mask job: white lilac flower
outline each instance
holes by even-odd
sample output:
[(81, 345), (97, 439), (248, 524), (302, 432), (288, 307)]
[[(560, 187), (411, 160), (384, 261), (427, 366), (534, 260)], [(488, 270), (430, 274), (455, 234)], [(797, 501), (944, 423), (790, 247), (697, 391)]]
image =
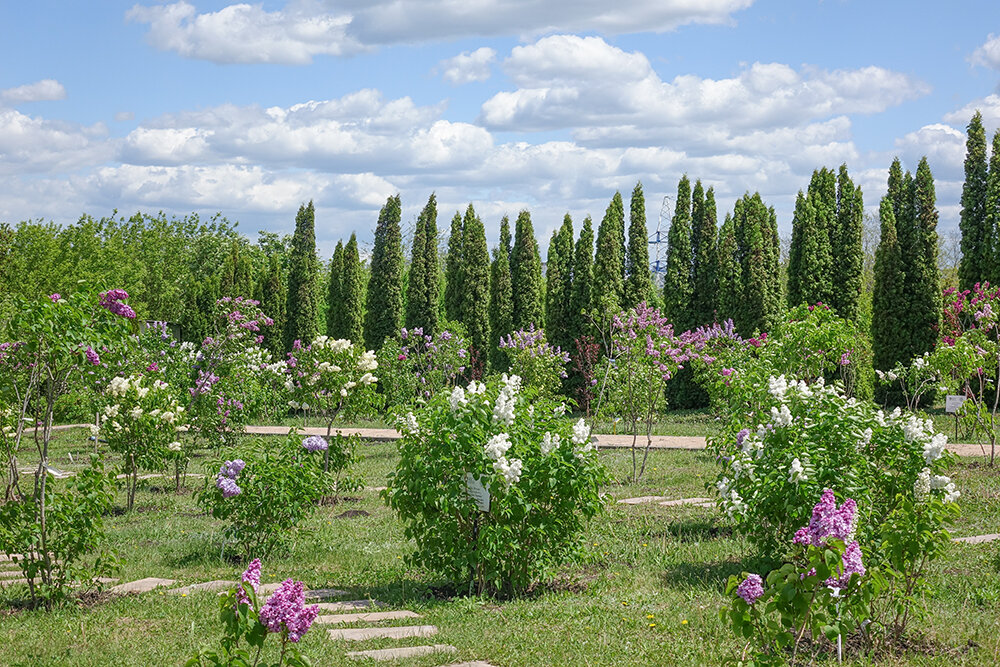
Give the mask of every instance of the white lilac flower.
[(129, 381), (127, 378), (119, 377), (114, 377), (111, 381), (106, 392), (114, 396), (124, 396), (129, 387)]
[(507, 393), (506, 389), (502, 389), (499, 394), (496, 401), (493, 412), (493, 420), (501, 422), (509, 426), (513, 423), (515, 416), (514, 412), (515, 402), (515, 398)]
[(560, 435), (547, 432), (543, 436), (541, 443), (541, 451), (542, 455), (547, 455), (559, 447), (561, 440)]
[(955, 502), (961, 495), (954, 484), (948, 476), (940, 475), (935, 475), (930, 478), (930, 488), (933, 490), (943, 490), (945, 493), (944, 498), (944, 502)]
[(495, 471), (503, 476), (507, 488), (519, 481), (522, 471), (522, 461), (518, 459), (514, 459), (508, 462), (505, 458), (500, 458), (493, 465)]
[(769, 393), (774, 397), (780, 400), (783, 400), (788, 387), (787, 381), (784, 375), (776, 377), (771, 376), (768, 381), (769, 387)]
[(741, 497), (736, 490), (731, 490), (729, 498), (724, 500), (727, 514), (731, 517), (736, 514), (745, 514), (746, 510), (746, 506)]
[(168, 450), (174, 452), (180, 452), (182, 448), (182, 444), (178, 441), (174, 441), (167, 445)]
[(571, 439), (574, 445), (582, 445), (590, 441), (590, 429), (582, 418), (574, 425)]
[(955, 487), (954, 483), (949, 483), (945, 489), (946, 492), (944, 498), (944, 502), (949, 503), (957, 501), (961, 494)]
[(326, 347), (336, 353), (343, 352), (352, 348), (354, 343), (347, 339), (339, 339), (331, 342), (327, 342)]
[[(346, 386), (340, 389), (339, 393), (342, 398), (346, 398), (348, 395), (348, 391)], [(303, 406), (303, 409), (305, 409), (305, 406)]]
[(900, 407), (896, 407), (889, 415), (889, 420), (893, 421), (897, 420), (901, 417), (902, 411)]
[(893, 371), (890, 371), (886, 373), (886, 378), (891, 381), (895, 381), (898, 379), (898, 375)]
[(364, 371), (372, 371), (378, 368), (375, 352), (372, 350), (368, 350), (362, 354), (357, 363), (358, 369)]
[(486, 388), (484, 383), (471, 380), (466, 390), (469, 395), (479, 395), (484, 393)]
[(137, 394), (139, 398), (143, 398), (147, 395), (150, 390), (148, 387), (136, 386), (135, 389)]
[(925, 358), (921, 357), (918, 357), (913, 360), (913, 366), (918, 369), (925, 367), (927, 363)]
[(870, 444), (873, 436), (873, 430), (868, 426), (862, 434), (862, 441), (864, 445)]
[(907, 442), (912, 442), (923, 438), (924, 434), (924, 425), (922, 420), (912, 414), (902, 425), (904, 436)]
[(363, 385), (369, 385), (373, 384), (377, 382), (378, 378), (369, 372), (366, 372), (358, 381)]
[(162, 421), (172, 424), (176, 422), (176, 417), (175, 413), (170, 411), (165, 412), (161, 413), (160, 417)]
[(941, 433), (933, 435), (930, 442), (924, 445), (923, 455), (925, 462), (929, 464), (940, 458), (942, 455), (947, 443), (947, 436)]
[(112, 421), (112, 427), (116, 432), (120, 432), (122, 429), (121, 425), (116, 421)]
[(567, 412), (567, 408), (565, 403), (562, 403), (554, 409), (553, 413), (556, 418), (562, 417)]
[(105, 406), (104, 411), (104, 415), (109, 418), (113, 418), (119, 416), (120, 406), (117, 404), (110, 406)]
[(914, 483), (914, 496), (919, 500), (923, 500), (930, 494), (931, 488), (931, 476), (930, 469), (925, 467), (918, 475)]
[(491, 437), (484, 447), (486, 453), (492, 460), (497, 461), (503, 458), (511, 446), (508, 433), (501, 433)]
[(459, 405), (465, 405), (467, 402), (464, 389), (460, 386), (455, 386), (448, 398), (451, 409), (454, 411), (458, 409)]
[(716, 484), (717, 489), (719, 492), (720, 496), (725, 496), (729, 493), (730, 489), (730, 482), (731, 480), (727, 477), (723, 477), (722, 479), (717, 481)]
[(401, 421), (405, 430), (412, 434), (418, 433), (419, 429), (418, 422), (415, 416), (412, 412), (408, 412), (406, 416)]
[(885, 373), (882, 371), (877, 369), (875, 370), (876, 374), (880, 380), (884, 380), (885, 378)]
[(885, 427), (886, 425), (886, 420), (884, 412), (881, 409), (876, 412), (875, 417), (876, 420), (880, 426)]
[(317, 365), (317, 369), (322, 372), (329, 372), (331, 368), (331, 363), (324, 361)]
[(782, 403), (780, 410), (775, 407), (771, 407), (771, 419), (775, 426), (780, 427), (785, 427), (791, 425), (792, 421), (792, 416), (787, 406)]
[(289, 391), (292, 391), (294, 388), (294, 384), (291, 378), (289, 378), (285, 380), (284, 384), (284, 388)]
[(134, 406), (130, 412), (130, 417), (133, 419), (140, 419), (144, 413), (143, 409), (139, 406)]
[(92, 437), (96, 438), (98, 436), (99, 432), (99, 427), (96, 425), (90, 425), (89, 428)]
[(806, 397), (810, 397), (814, 394), (809, 386), (804, 380), (800, 380), (797, 385), (797, 389), (801, 396)]
[(763, 441), (757, 438), (748, 435), (744, 438), (741, 450), (744, 455), (758, 455), (762, 452), (764, 445)]
[(289, 406), (296, 410), (300, 408), (300, 404), (297, 401), (291, 400), (288, 401)]
[(804, 468), (798, 458), (794, 458), (789, 469), (789, 475), (788, 482), (796, 484), (807, 480)]

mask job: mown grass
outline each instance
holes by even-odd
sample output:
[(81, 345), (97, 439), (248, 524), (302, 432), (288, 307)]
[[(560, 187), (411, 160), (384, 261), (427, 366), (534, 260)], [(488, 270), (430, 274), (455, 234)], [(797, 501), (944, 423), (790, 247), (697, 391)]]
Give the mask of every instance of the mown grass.
[[(398, 521), (371, 489), (338, 504), (321, 507), (297, 534), (289, 551), (264, 562), (264, 581), (299, 578), (312, 588), (333, 587), (348, 590), (350, 598), (374, 598), (424, 615), (420, 622), (438, 625), (439, 635), (424, 639), (351, 643), (328, 640), (323, 627), (315, 626), (300, 644), (316, 665), (347, 665), (346, 650), (443, 642), (458, 647), (458, 654), (409, 660), (404, 664), (422, 666), (481, 659), (499, 666), (576, 665), (718, 665), (740, 648), (717, 614), (724, 604), (723, 585), (729, 574), (766, 567), (715, 509), (651, 505), (625, 506), (610, 500), (606, 510), (589, 528), (579, 557), (530, 595), (508, 601), (458, 595), (431, 573), (408, 567), (404, 558), (411, 548)], [(96, 600), (50, 613), (22, 609), (24, 588), (0, 589), (0, 665), (177, 665), (194, 650), (218, 640), (217, 599), (211, 592), (181, 598), (158, 593)], [(936, 594), (920, 602), (928, 615), (914, 625), (914, 649), (878, 660), (879, 665), (995, 665), (1000, 658), (1000, 542), (976, 545), (953, 545), (932, 570)], [(242, 564), (220, 559), (221, 524), (199, 512), (190, 489), (203, 481), (190, 478), (181, 494), (174, 493), (171, 480), (150, 480), (141, 487), (134, 514), (108, 516), (109, 546), (120, 554), (122, 581), (149, 576), (172, 578), (184, 583), (236, 578)], [(625, 449), (600, 452), (614, 479), (606, 490), (611, 499), (658, 494), (671, 498), (706, 496), (705, 481), (714, 475), (713, 462), (702, 452), (653, 450), (645, 477), (638, 484), (625, 481), (631, 470), (631, 454)], [(954, 471), (963, 510), (955, 535), (1000, 532), (1000, 474), (975, 460), (964, 460)], [(397, 458), (394, 444), (365, 445), (361, 470), (368, 487), (383, 485)], [(82, 431), (60, 433), (52, 449), (60, 467), (68, 467), (90, 448)], [(338, 518), (350, 509), (368, 514)], [(854, 658), (848, 664), (873, 664), (866, 658)]]

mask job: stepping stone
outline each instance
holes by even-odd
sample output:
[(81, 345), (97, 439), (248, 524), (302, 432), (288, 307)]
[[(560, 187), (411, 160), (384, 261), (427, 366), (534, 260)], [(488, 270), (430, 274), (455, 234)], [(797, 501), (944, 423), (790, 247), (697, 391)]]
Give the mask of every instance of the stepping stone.
[(979, 535), (953, 539), (953, 542), (959, 543), (976, 544), (990, 542), (997, 540), (1000, 540), (1000, 534), (987, 534), (983, 535)]
[(620, 504), (634, 505), (651, 503), (666, 500), (668, 498), (661, 496), (642, 496), (638, 497), (621, 499), (617, 501)]
[(385, 486), (377, 486), (373, 487), (366, 487), (366, 490), (376, 492), (380, 492), (387, 489), (387, 487)]
[(21, 569), (15, 570), (8, 570), (0, 571), (0, 580), (14, 578), (19, 578), (23, 576)]
[(270, 595), (283, 585), (279, 582), (274, 583), (270, 583), (262, 584), (258, 587), (258, 596)]
[(173, 595), (185, 595), (201, 591), (222, 591), (227, 590), (234, 585), (234, 581), (222, 580), (214, 580), (212, 581), (193, 584), (179, 588), (169, 589), (167, 593)]
[(0, 579), (0, 587), (19, 584), (27, 584), (28, 580), (24, 578), (17, 578), (15, 579)]
[(305, 592), (305, 600), (317, 600), (321, 601), (341, 597), (348, 595), (348, 592), (343, 590), (331, 588), (323, 588), (319, 589), (314, 589)]
[(704, 507), (710, 506), (714, 507), (714, 503), (708, 498), (683, 498), (657, 503), (662, 506), (671, 506), (692, 505)]
[(427, 637), (437, 634), (438, 630), (436, 626), (430, 625), (421, 625), (417, 626), (402, 626), (383, 628), (368, 628), (328, 630), (329, 639), (340, 640), (361, 641), (378, 638), (400, 639), (410, 637)]
[(457, 652), (457, 648), (451, 645), (435, 644), (436, 645), (370, 650), (365, 651), (347, 652), (347, 657), (354, 659), (372, 659), (376, 661), (386, 661), (427, 655), (435, 653), (453, 653)]
[(350, 613), (346, 614), (322, 615), (317, 617), (315, 622), (322, 624), (335, 624), (365, 622), (366, 623), (373, 623), (388, 620), (419, 618), (419, 614), (406, 610), (399, 611), (377, 612)]
[(377, 601), (369, 600), (354, 600), (350, 601), (327, 603), (321, 603), (317, 604), (320, 610), (326, 612), (344, 612), (370, 609), (378, 607), (385, 607), (385, 604)]
[(471, 662), (455, 663), (445, 667), (495, 667), (492, 665), (484, 661), (472, 661)]
[(144, 593), (149, 592), (159, 587), (168, 587), (176, 583), (176, 580), (151, 577), (147, 577), (139, 580), (128, 582), (114, 586), (108, 591), (121, 594), (136, 593)]

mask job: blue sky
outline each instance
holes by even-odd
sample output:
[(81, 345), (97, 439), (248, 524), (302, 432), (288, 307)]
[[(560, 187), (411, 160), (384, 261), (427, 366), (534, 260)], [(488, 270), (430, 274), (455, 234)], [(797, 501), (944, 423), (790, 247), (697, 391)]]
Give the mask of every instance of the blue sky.
[(402, 193), (405, 222), (413, 219), (432, 191), (437, 193), (442, 221), (472, 201), (495, 240), (500, 216), (530, 209), (543, 247), (564, 213), (599, 218), (616, 188), (628, 194), (638, 179), (644, 183), (651, 226), (683, 172), (715, 187), (722, 212), (744, 191), (758, 191), (778, 210), (781, 233), (790, 234), (792, 202), (814, 168), (846, 163), (875, 212), (890, 160), (897, 154), (910, 169), (926, 153), (937, 180), (942, 233), (957, 229), (966, 123), (978, 107), (991, 134), (1000, 126), (1000, 4), (993, 2), (932, 3), (908, 2), (701, 0), (515, 0), (295, 0), (248, 4), (189, 2), (5, 3), (0, 20), (0, 222), (42, 217), (63, 223), (113, 210), (211, 214), (220, 211), (252, 236), (258, 229), (289, 232), (300, 202), (316, 200), (318, 241), (324, 254), (353, 230), (368, 240), (380, 205), (390, 193)]

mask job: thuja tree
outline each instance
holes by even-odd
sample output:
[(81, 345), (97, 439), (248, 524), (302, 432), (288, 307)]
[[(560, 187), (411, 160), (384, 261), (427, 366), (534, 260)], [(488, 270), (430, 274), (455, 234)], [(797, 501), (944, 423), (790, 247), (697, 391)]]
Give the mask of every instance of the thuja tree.
[(52, 433), (54, 404), (59, 397), (82, 383), (83, 370), (101, 363), (98, 350), (124, 347), (135, 328), (135, 312), (125, 303), (129, 294), (117, 288), (101, 294), (99, 300), (84, 291), (62, 298), (58, 293), (41, 299), (18, 299), (16, 312), (8, 324), (7, 334), (14, 342), (0, 345), (0, 397), (14, 409), (13, 452), (20, 448), (25, 422), (39, 425), (33, 433), (39, 461), (30, 492), (22, 492), (15, 477), (7, 494), (14, 499), (0, 506), (0, 551), (25, 555), (20, 562), (34, 604), (41, 602), (48, 608), (65, 596), (72, 579), (87, 579), (105, 569), (109, 563), (104, 555), (99, 555), (90, 569), (82, 566), (84, 557), (97, 551), (103, 533), (102, 516), (109, 512), (114, 493), (101, 461), (92, 457), (91, 466), (63, 487), (56, 488), (48, 455)]
[(736, 244), (735, 260), (739, 262), (740, 290), (738, 295), (732, 295), (734, 312), (724, 314), (732, 316), (738, 330), (744, 334), (769, 331), (777, 320), (780, 309), (781, 287), (777, 272), (777, 236), (773, 212), (764, 205), (758, 192), (751, 196), (747, 194), (736, 202), (733, 215), (734, 237)]
[(242, 239), (233, 241), (220, 269), (219, 276), (220, 292), (224, 295), (239, 295), (249, 297), (253, 295), (254, 287), (254, 270), (253, 263), (247, 252), (243, 247)]
[[(1000, 129), (994, 135), (992, 143), (992, 153), (990, 159), (987, 181), (986, 212), (987, 220), (986, 227), (992, 233), (1000, 235)], [(994, 262), (991, 274), (993, 284), (1000, 284), (1000, 258)], [(994, 238), (994, 249), (998, 250), (997, 245), (1000, 245), (1000, 238)]]
[(524, 329), (533, 325), (539, 328), (544, 323), (543, 312), (541, 261), (529, 211), (520, 211), (515, 223), (514, 244), (511, 253), (511, 268), (513, 291), (513, 323), (515, 329)]
[(276, 358), (283, 357), (285, 351), (283, 337), (285, 327), (287, 298), (285, 281), (280, 259), (277, 254), (272, 254), (268, 260), (267, 271), (262, 275), (255, 291), (254, 298), (260, 302), (262, 310), (266, 313), (274, 313), (271, 317), (274, 322), (272, 329), (264, 334), (263, 346)]
[(365, 336), (367, 347), (378, 350), (385, 338), (396, 334), (402, 323), (403, 289), (403, 263), (402, 242), (400, 226), (401, 206), (399, 195), (390, 196), (381, 210), (375, 232), (375, 242), (371, 261), (365, 325)]
[(513, 310), (512, 283), (509, 262), (509, 246), (504, 243), (505, 239), (509, 244), (510, 236), (508, 219), (505, 215), (501, 222), (501, 243), (494, 251), (494, 259), (491, 267), (490, 288), (490, 323), (492, 336), (490, 342), (490, 362), (494, 369), (508, 368), (509, 360), (506, 350), (500, 348), (498, 343), (501, 336), (505, 336), (513, 331)]
[(888, 196), (882, 198), (880, 206), (880, 219), (881, 231), (880, 242), (876, 250), (874, 269), (874, 286), (872, 310), (877, 316), (873, 317), (871, 331), (874, 368), (888, 371), (900, 362), (907, 361), (900, 355), (899, 336), (905, 324), (907, 308), (904, 283), (904, 269), (897, 237), (896, 222), (892, 201)]
[(365, 276), (359, 256), (356, 236), (353, 232), (344, 250), (342, 286), (343, 304), (343, 328), (342, 332), (343, 337), (356, 343), (361, 343), (363, 339), (363, 328), (364, 298), (366, 289)]
[(551, 343), (565, 350), (569, 349), (572, 340), (571, 333), (572, 324), (570, 314), (572, 294), (573, 238), (572, 218), (567, 214), (560, 229), (553, 232), (549, 246), (546, 270), (546, 334)]
[(587, 216), (584, 220), (574, 251), (572, 293), (570, 309), (572, 333), (574, 339), (587, 335), (590, 329), (588, 318), (592, 303), (594, 248), (594, 236), (591, 217)]
[(831, 232), (832, 266), (832, 284), (830, 304), (840, 316), (850, 320), (857, 320), (863, 284), (864, 258), (863, 243), (863, 224), (864, 208), (862, 192), (860, 186), (855, 186), (849, 176), (846, 164), (841, 164), (837, 177), (837, 212), (834, 226)]
[[(326, 324), (326, 335), (335, 338), (344, 338), (344, 288), (343, 284), (344, 274), (344, 243), (339, 239), (330, 262), (327, 301), (328, 306)], [(264, 304), (262, 299), (262, 310)]]
[(694, 324), (699, 327), (714, 322), (717, 296), (717, 277), (718, 261), (716, 255), (717, 214), (714, 191), (711, 187), (704, 193), (700, 179), (695, 185), (692, 196), (692, 243), (694, 255), (692, 271), (692, 289), (691, 316)]
[[(318, 301), (316, 293), (318, 265), (315, 246), (315, 212), (312, 200), (308, 205), (301, 206), (296, 217), (296, 223), (289, 260), (289, 268), (285, 336), (285, 347), (290, 350), (293, 340), (311, 340), (316, 336)], [(222, 296), (250, 296), (241, 294), (223, 294)]]
[(988, 171), (986, 137), (980, 112), (976, 111), (967, 127), (966, 156), (964, 165), (965, 177), (961, 199), (961, 216), (960, 221), (962, 258), (959, 267), (959, 289), (967, 290), (993, 275), (995, 231), (989, 227), (990, 218), (987, 214)]
[(912, 296), (910, 314), (912, 327), (911, 350), (910, 358), (931, 350), (936, 342), (940, 317), (941, 296), (937, 263), (938, 245), (937, 225), (938, 219), (934, 181), (926, 157), (920, 159), (913, 184), (914, 240), (911, 257), (915, 260), (910, 266), (911, 271), (908, 282), (909, 292)]
[(431, 336), (437, 330), (438, 320), (439, 269), (437, 251), (437, 209), (435, 195), (432, 193), (417, 219), (412, 246), (412, 256), (408, 281), (406, 319), (406, 328), (420, 328)]
[(488, 362), (491, 337), (489, 314), (490, 276), (489, 253), (483, 224), (470, 203), (463, 220), (464, 237), (463, 244), (463, 295), (461, 312), (471, 349), (471, 374), (478, 375)]
[(624, 289), (624, 308), (633, 308), (651, 297), (653, 289), (649, 263), (649, 246), (645, 201), (641, 182), (636, 184), (631, 196), (626, 271), (627, 276)]
[(444, 304), (446, 317), (450, 321), (461, 321), (464, 266), (462, 255), (464, 234), (463, 233), (463, 218), (457, 211), (451, 222), (450, 233), (447, 248), (447, 255), (445, 261), (445, 285)]
[(675, 211), (668, 234), (668, 243), (667, 266), (663, 290), (664, 316), (681, 332), (690, 326), (690, 307), (692, 296), (691, 271), (692, 254), (691, 233), (691, 190), (689, 178), (684, 174), (679, 183)]
[(593, 267), (592, 308), (599, 313), (612, 313), (620, 311), (624, 297), (625, 255), (624, 228), (624, 214), (621, 194), (616, 192), (609, 205), (598, 229), (596, 253)]
[(717, 304), (721, 317), (733, 318), (740, 307), (742, 296), (742, 274), (736, 238), (735, 222), (728, 212), (720, 231), (716, 252), (717, 266), (716, 276), (718, 288)]

